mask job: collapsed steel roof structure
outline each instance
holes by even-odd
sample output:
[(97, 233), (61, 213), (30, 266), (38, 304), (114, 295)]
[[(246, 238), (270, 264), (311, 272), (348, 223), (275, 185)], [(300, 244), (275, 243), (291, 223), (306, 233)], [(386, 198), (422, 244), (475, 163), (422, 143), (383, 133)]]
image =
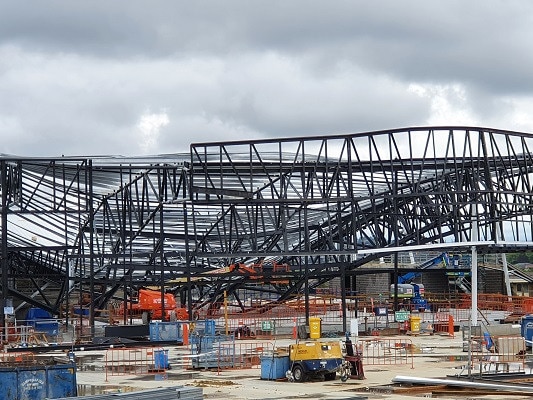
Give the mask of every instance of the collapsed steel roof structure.
[[(6, 156), (0, 157), (1, 223), (1, 288), (4, 307), (14, 298), (16, 306), (30, 304), (58, 314), (72, 303), (74, 294), (89, 294), (91, 317), (116, 296), (123, 296), (143, 286), (155, 286), (176, 292), (191, 311), (220, 301), (225, 294), (237, 297), (243, 287), (281, 300), (337, 277), (348, 278), (361, 272), (360, 267), (378, 257), (407, 250), (476, 248), (481, 252), (510, 252), (530, 249), (533, 244), (532, 210), (533, 134), (474, 127), (419, 127), (342, 135), (192, 144), (189, 153), (132, 158), (122, 157), (84, 157), (30, 158)], [(256, 274), (248, 265), (262, 266)]]

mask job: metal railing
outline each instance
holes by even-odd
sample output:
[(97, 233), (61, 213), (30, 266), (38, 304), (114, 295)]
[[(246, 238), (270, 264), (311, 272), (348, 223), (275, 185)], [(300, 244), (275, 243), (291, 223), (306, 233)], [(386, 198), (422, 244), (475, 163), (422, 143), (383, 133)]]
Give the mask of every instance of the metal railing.
[(105, 364), (106, 382), (110, 376), (127, 375), (145, 375), (161, 373), (168, 369), (168, 351), (160, 347), (137, 347), (131, 348), (110, 349), (105, 352)]
[(519, 372), (524, 373), (526, 360), (526, 347), (525, 338), (518, 336), (496, 336), (485, 333), (481, 335), (471, 336), (465, 345), (471, 358), (470, 365), (466, 370), (483, 376), (501, 373)]
[(362, 355), (363, 363), (365, 365), (409, 365), (414, 369), (414, 347), (412, 341), (408, 339), (390, 339), (376, 338), (374, 339), (359, 339), (356, 344), (357, 352)]

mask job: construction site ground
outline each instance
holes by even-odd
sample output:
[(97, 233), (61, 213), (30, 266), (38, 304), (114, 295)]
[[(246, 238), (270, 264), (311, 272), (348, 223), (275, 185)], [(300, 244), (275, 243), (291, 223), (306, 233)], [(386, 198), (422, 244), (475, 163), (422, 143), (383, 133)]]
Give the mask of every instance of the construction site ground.
[[(175, 386), (189, 386), (202, 387), (204, 399), (232, 399), (236, 400), (253, 399), (408, 399), (435, 397), (443, 399), (521, 399), (530, 398), (527, 393), (517, 394), (502, 392), (433, 386), (400, 385), (392, 383), (395, 377), (402, 376), (428, 378), (467, 377), (475, 372), (468, 365), (468, 352), (464, 351), (463, 339), (459, 333), (454, 336), (421, 334), (394, 336), (393, 340), (412, 343), (412, 362), (389, 365), (364, 365), (364, 379), (349, 379), (343, 383), (338, 374), (334, 381), (311, 380), (303, 383), (291, 382), (285, 379), (268, 380), (261, 378), (261, 365), (245, 369), (192, 369), (186, 366), (191, 353), (190, 346), (166, 346), (170, 368), (163, 374), (105, 376), (105, 351), (77, 351), (75, 355), (78, 366), (77, 379), (79, 395), (134, 391), (152, 388)], [(282, 348), (296, 341), (292, 339), (284, 339), (273, 342), (274, 348)], [(328, 338), (322, 340), (329, 341), (338, 339)], [(525, 373), (531, 372), (524, 368)]]

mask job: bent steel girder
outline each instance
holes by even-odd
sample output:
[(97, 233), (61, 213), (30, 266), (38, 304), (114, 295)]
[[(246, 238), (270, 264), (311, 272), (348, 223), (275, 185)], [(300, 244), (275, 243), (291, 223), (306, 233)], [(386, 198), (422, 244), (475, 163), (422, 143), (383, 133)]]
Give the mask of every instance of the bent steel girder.
[[(56, 269), (50, 269), (48, 266), (52, 265), (59, 260), (52, 260), (49, 258), (62, 258), (64, 254), (64, 250), (60, 250), (55, 253), (51, 248), (46, 251), (34, 252), (31, 253), (31, 258), (25, 258), (25, 254), (13, 252), (9, 254), (8, 264), (9, 268), (8, 280), (13, 282), (9, 287), (9, 294), (23, 301), (22, 305), (29, 304), (38, 307), (55, 314), (58, 314), (67, 288), (68, 281), (65, 280), (64, 274)], [(20, 279), (20, 277), (26, 277), (23, 284), (15, 281)]]
[(74, 250), (71, 239), (75, 236), (80, 224), (84, 219), (87, 181), (80, 173), (86, 160), (59, 161), (39, 159), (3, 158), (1, 164), (2, 216), (1, 220), (2, 230), (2, 299), (5, 305), (7, 298), (12, 297), (22, 302), (14, 305), (19, 306), (24, 303), (35, 305), (39, 304), (42, 308), (58, 314), (67, 289), (68, 280), (65, 267), (69, 259), (69, 252)]
[[(79, 285), (85, 285), (92, 296), (90, 307), (94, 309), (103, 309), (111, 298), (117, 298), (126, 301), (133, 297), (140, 287), (150, 285), (164, 287), (166, 281), (185, 271), (185, 239), (183, 199), (187, 191), (187, 181), (183, 163), (183, 157), (176, 156), (170, 160), (166, 157), (153, 158), (148, 163), (144, 160), (130, 160), (129, 166), (122, 165), (101, 167), (105, 176), (114, 176), (118, 184), (113, 191), (100, 198), (98, 205), (94, 210), (92, 220), (88, 220), (82, 228), (78, 241), (90, 247), (95, 257), (92, 265), (80, 265), (82, 270), (77, 275), (85, 278)], [(98, 292), (95, 287), (104, 288)]]
[[(282, 300), (335, 278), (364, 273), (360, 267), (376, 258), (400, 251), (431, 249), (461, 249), (474, 245), (482, 252), (510, 252), (532, 248), (532, 134), (471, 127), (425, 127), (329, 136), (191, 144), (190, 153), (139, 158), (103, 157), (42, 159), (1, 157), (2, 300), (12, 297), (56, 311), (88, 293), (92, 315), (112, 298), (125, 299), (143, 285), (173, 289), (191, 310), (195, 302), (204, 306), (226, 294), (240, 304), (248, 290)], [(290, 270), (265, 270), (259, 275), (219, 271), (233, 263), (262, 265), (287, 264)]]
[[(192, 222), (198, 239), (190, 254), (193, 261), (203, 265), (225, 265), (235, 262), (258, 262), (271, 259), (284, 259), (304, 272), (296, 280), (319, 275), (339, 276), (342, 269), (349, 272), (381, 255), (400, 250), (420, 249), (426, 246), (468, 247), (475, 241), (479, 251), (513, 251), (530, 248), (532, 243), (531, 210), (532, 135), (523, 133), (469, 127), (442, 127), (438, 128), (416, 128), (324, 137), (195, 144), (191, 145), (191, 196)], [(211, 227), (197, 226), (194, 215), (217, 214)], [(301, 285), (295, 281), (290, 290), (296, 291)]]
[[(183, 166), (184, 156), (175, 155), (170, 159), (165, 156), (129, 159), (121, 157), (41, 159), (7, 158), (3, 160), (2, 187), (2, 255), (8, 255), (19, 262), (2, 263), (3, 299), (11, 296), (27, 302), (30, 297), (34, 305), (36, 296), (31, 293), (39, 293), (41, 307), (58, 314), (59, 304), (68, 304), (69, 293), (76, 290), (90, 294), (92, 308), (104, 306), (120, 287), (127, 285), (137, 287), (140, 279), (150, 273), (151, 280), (142, 279), (144, 284), (159, 284), (181, 268), (173, 260), (184, 257), (184, 214), (182, 202), (187, 186)], [(60, 273), (63, 280), (61, 290), (50, 290)], [(17, 289), (23, 284), (25, 292)], [(38, 286), (47, 286), (47, 291)], [(165, 248), (167, 240), (170, 248)]]

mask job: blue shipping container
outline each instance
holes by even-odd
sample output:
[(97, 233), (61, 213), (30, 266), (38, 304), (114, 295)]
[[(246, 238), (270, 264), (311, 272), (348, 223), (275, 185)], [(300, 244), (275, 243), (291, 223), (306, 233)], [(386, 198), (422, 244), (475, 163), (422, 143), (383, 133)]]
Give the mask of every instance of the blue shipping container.
[(290, 365), (289, 356), (262, 356), (261, 359), (261, 379), (271, 380), (282, 379), (286, 377), (286, 372), (290, 369)]
[(75, 362), (70, 364), (43, 366), (44, 365), (8, 368), (4, 367), (0, 369), (0, 400), (34, 400), (51, 399), (65, 397), (77, 397), (76, 368)]

